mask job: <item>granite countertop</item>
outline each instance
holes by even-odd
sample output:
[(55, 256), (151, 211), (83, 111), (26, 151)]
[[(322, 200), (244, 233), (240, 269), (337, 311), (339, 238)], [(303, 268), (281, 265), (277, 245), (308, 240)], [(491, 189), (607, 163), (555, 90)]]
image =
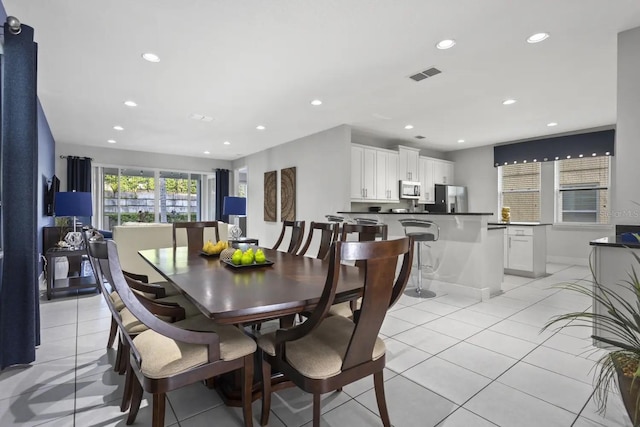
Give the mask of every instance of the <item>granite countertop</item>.
[(518, 226), (547, 226), (551, 225), (553, 224), (549, 223), (527, 222), (489, 222), (488, 225), (507, 226), (511, 225)]
[(591, 241), (590, 244), (592, 246), (600, 246), (619, 247), (636, 248), (640, 249), (640, 242), (636, 241), (635, 242), (631, 241), (623, 241), (620, 235), (615, 236), (610, 236), (597, 239)]
[[(337, 214), (355, 214), (362, 215), (360, 214), (383, 215), (431, 215), (454, 216), (492, 216), (494, 213), (482, 213), (478, 212), (464, 213), (449, 213), (427, 212), (406, 212), (402, 213), (390, 212), (383, 212), (355, 211), (341, 211)], [(497, 225), (503, 225), (502, 223)]]

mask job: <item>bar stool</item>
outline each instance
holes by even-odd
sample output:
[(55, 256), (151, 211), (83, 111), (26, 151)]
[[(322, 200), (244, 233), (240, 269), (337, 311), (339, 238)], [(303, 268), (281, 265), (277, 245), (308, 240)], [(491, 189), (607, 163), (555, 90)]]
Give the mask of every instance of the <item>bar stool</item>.
[(422, 255), (421, 249), (423, 245), (430, 249), (430, 246), (425, 242), (433, 242), (439, 240), (440, 229), (438, 225), (433, 221), (418, 219), (401, 219), (399, 221), (405, 230), (405, 235), (412, 237), (417, 245), (417, 259), (418, 273), (417, 286), (414, 291), (409, 289), (405, 290), (405, 294), (420, 298), (432, 298), (436, 296), (435, 292), (427, 289), (423, 289), (422, 284)]

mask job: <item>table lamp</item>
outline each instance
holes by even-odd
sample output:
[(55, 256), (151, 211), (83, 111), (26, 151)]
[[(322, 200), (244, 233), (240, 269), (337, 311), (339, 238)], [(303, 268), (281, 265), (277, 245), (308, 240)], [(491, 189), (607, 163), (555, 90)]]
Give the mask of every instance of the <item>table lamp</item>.
[(240, 197), (225, 196), (223, 203), (223, 215), (232, 215), (236, 216), (234, 223), (234, 225), (230, 227), (229, 231), (229, 235), (232, 240), (238, 240), (242, 235), (242, 231), (238, 224), (238, 216), (246, 216), (246, 198)]
[(90, 192), (57, 192), (55, 196), (54, 208), (55, 216), (60, 217), (73, 217), (73, 232), (69, 232), (64, 239), (69, 245), (75, 248), (79, 247), (82, 240), (81, 233), (76, 230), (77, 217), (88, 217), (92, 216), (92, 201)]

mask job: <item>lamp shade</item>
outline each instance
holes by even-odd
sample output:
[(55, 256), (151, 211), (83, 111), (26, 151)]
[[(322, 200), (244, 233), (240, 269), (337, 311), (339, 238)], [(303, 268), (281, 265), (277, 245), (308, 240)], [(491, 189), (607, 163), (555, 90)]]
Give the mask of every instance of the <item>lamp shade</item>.
[(225, 196), (223, 203), (223, 215), (246, 215), (246, 198), (239, 197)]
[(85, 217), (92, 216), (92, 207), (91, 192), (57, 192), (55, 195), (55, 216), (74, 216)]

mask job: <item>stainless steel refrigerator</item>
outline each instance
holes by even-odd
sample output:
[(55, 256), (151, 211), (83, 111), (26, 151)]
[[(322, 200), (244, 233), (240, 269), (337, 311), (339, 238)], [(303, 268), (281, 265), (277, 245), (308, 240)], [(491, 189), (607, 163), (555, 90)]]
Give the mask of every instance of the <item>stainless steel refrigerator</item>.
[(468, 212), (468, 204), (467, 191), (466, 187), (462, 186), (445, 185), (435, 184), (435, 204), (437, 208), (436, 211), (440, 212), (455, 213), (464, 213)]

